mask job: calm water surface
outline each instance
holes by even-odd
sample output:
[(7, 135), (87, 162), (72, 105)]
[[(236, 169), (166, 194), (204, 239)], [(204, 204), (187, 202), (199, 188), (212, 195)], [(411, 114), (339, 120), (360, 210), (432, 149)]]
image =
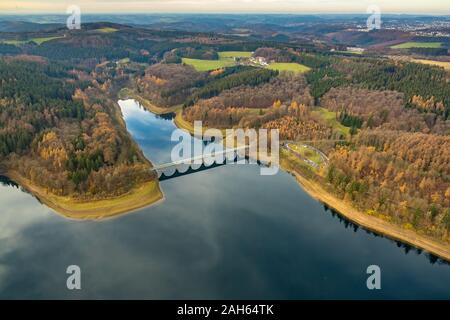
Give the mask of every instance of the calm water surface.
[[(246, 298), (267, 299), (332, 298), (450, 298), (450, 266), (425, 253), (368, 232), (344, 220), (307, 195), (289, 174), (280, 171), (276, 176), (260, 176), (258, 166), (241, 166), (229, 165), (163, 182), (162, 187), (167, 199), (158, 205), (110, 220), (81, 222), (65, 219), (39, 203), (36, 199), (5, 179), (0, 186), (0, 298), (102, 298), (187, 299), (214, 298), (237, 299)], [(128, 129), (150, 160), (157, 164), (170, 160), (170, 151), (174, 143), (169, 140), (175, 126), (172, 121), (154, 115), (139, 108), (132, 100), (120, 102)], [(366, 267), (373, 264), (380, 265), (382, 273), (382, 290), (370, 292), (366, 287)], [(73, 264), (80, 265), (82, 272), (82, 291), (66, 290), (66, 267)]]

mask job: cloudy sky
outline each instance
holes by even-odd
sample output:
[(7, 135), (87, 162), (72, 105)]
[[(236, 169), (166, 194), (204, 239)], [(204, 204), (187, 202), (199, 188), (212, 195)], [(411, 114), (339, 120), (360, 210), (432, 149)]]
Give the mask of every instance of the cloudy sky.
[(322, 0), (0, 0), (0, 13), (58, 13), (65, 14), (66, 8), (72, 4), (79, 5), (83, 13), (121, 13), (182, 12), (228, 12), (232, 13), (245, 12), (263, 12), (274, 13), (278, 12), (297, 13), (365, 13), (368, 6), (376, 3), (384, 13), (421, 13), (450, 14), (450, 0)]

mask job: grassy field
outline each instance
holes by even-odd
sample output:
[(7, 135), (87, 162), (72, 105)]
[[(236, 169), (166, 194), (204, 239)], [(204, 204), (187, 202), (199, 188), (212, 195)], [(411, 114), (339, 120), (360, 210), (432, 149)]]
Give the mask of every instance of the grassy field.
[(439, 48), (442, 46), (442, 42), (408, 42), (400, 44), (392, 46), (390, 47), (393, 49), (401, 49), (420, 48)]
[(338, 53), (351, 54), (361, 55), (364, 53), (360, 51), (348, 51), (336, 50), (338, 51), (334, 51), (334, 53)]
[(247, 58), (251, 57), (253, 53), (248, 51), (224, 51), (222, 52), (218, 52), (219, 58), (220, 59), (230, 58), (239, 57), (247, 57)]
[(10, 40), (0, 41), (5, 44), (15, 45), (19, 45), (24, 44), (30, 42), (34, 42), (39, 45), (40, 45), (45, 42), (56, 39), (63, 38), (59, 36), (55, 36), (51, 37), (43, 37), (33, 38), (26, 40)]
[(252, 52), (244, 51), (226, 51), (222, 52), (218, 52), (219, 58), (218, 60), (206, 60), (198, 59), (182, 58), (182, 62), (188, 65), (192, 65), (196, 70), (201, 72), (214, 70), (226, 67), (234, 66), (236, 64), (233, 58), (236, 57), (250, 57), (252, 54)]
[[(184, 64), (191, 65), (198, 71), (209, 71), (231, 66), (235, 65), (234, 57), (251, 57), (252, 52), (246, 51), (226, 51), (222, 52), (219, 52), (219, 60), (207, 60), (184, 58), (182, 60)], [(300, 64), (294, 63), (273, 63), (268, 66), (269, 69), (281, 71), (292, 71), (298, 73), (303, 73), (308, 71), (311, 69), (308, 67)]]
[(300, 159), (287, 149), (281, 148), (280, 151), (280, 162), (282, 169), (288, 172), (292, 172), (296, 171), (301, 172), (302, 176), (309, 177), (307, 178), (312, 178), (316, 175), (316, 171), (312, 167), (302, 160)]
[(322, 157), (316, 152), (315, 151), (305, 147), (301, 145), (293, 144), (289, 144), (289, 147), (296, 152), (302, 156), (314, 162), (319, 165), (323, 162)]
[(450, 70), (450, 62), (445, 62), (432, 60), (418, 59), (412, 59), (411, 61), (413, 62), (425, 64), (437, 66), (442, 67), (446, 70)]
[(336, 118), (336, 112), (333, 112), (328, 110), (324, 108), (318, 107), (320, 108), (317, 108), (313, 111), (312, 112), (320, 117), (333, 127), (333, 129), (342, 133), (343, 135), (348, 136), (350, 132), (350, 128), (344, 126), (340, 123), (338, 121)]
[(50, 41), (55, 39), (64, 38), (59, 36), (56, 36), (52, 37), (47, 37), (37, 38), (33, 38), (30, 40), (38, 44), (39, 45), (45, 42)]
[(208, 60), (194, 59), (186, 58), (182, 58), (182, 62), (188, 65), (192, 65), (196, 70), (201, 72), (204, 71), (209, 71), (231, 66), (235, 65), (235, 64), (234, 60), (230, 59)]
[(30, 41), (14, 40), (2, 40), (1, 43), (11, 45), (17, 45), (15, 46), (19, 45), (24, 44)]
[(271, 63), (268, 67), (269, 69), (281, 71), (292, 71), (296, 73), (304, 73), (310, 70), (310, 68), (306, 66), (296, 63)]
[(102, 28), (96, 29), (96, 31), (104, 33), (112, 33), (118, 31), (118, 29), (113, 28), (109, 27), (106, 27)]
[(127, 64), (131, 61), (130, 60), (129, 58), (124, 58), (120, 60), (117, 62), (120, 64)]

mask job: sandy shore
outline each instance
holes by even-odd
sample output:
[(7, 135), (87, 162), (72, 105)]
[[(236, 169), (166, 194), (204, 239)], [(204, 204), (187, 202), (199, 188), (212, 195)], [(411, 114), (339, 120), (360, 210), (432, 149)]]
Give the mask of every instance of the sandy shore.
[(442, 241), (418, 234), (412, 230), (408, 230), (373, 216), (368, 215), (361, 212), (356, 209), (349, 203), (337, 198), (325, 190), (317, 183), (303, 177), (296, 172), (292, 172), (295, 176), (298, 182), (307, 193), (314, 198), (324, 203), (329, 207), (333, 209), (354, 223), (372, 231), (392, 239), (406, 243), (417, 248), (423, 249), (445, 260), (450, 261), (450, 244)]
[(158, 181), (152, 181), (144, 184), (123, 195), (109, 199), (86, 201), (78, 200), (71, 197), (59, 196), (49, 193), (44, 189), (34, 184), (29, 180), (23, 177), (16, 172), (12, 171), (8, 171), (2, 174), (18, 184), (40, 200), (39, 201), (52, 209), (57, 213), (67, 218), (78, 220), (100, 220), (132, 212), (137, 210), (157, 203), (163, 200), (164, 196), (159, 187)]
[[(46, 189), (36, 185), (15, 171), (2, 169), (1, 174), (7, 177), (17, 183), (37, 198), (44, 204), (60, 215), (70, 219), (81, 220), (100, 220), (110, 218), (132, 212), (145, 207), (158, 203), (164, 199), (164, 195), (160, 188), (158, 180), (148, 182), (138, 186), (126, 194), (108, 199), (94, 200), (81, 200), (68, 196), (60, 196), (50, 193)], [(119, 118), (122, 119), (121, 113)]]

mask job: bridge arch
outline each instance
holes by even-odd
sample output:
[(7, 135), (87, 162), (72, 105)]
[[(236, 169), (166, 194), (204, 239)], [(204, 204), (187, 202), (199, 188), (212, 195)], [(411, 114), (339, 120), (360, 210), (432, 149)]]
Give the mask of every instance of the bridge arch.
[[(213, 154), (203, 155), (177, 161), (170, 163), (163, 164), (155, 166), (151, 170), (157, 173), (160, 181), (169, 179), (201, 171), (210, 169), (230, 163), (235, 163), (240, 159), (239, 151), (246, 150), (249, 148), (245, 146), (232, 149), (226, 149), (217, 153)], [(217, 161), (216, 156), (218, 154), (223, 155), (223, 161)], [(212, 163), (207, 164), (205, 159), (210, 159), (214, 159)], [(248, 159), (248, 158), (244, 151), (245, 158)], [(202, 162), (200, 164), (196, 163), (200, 161)]]

